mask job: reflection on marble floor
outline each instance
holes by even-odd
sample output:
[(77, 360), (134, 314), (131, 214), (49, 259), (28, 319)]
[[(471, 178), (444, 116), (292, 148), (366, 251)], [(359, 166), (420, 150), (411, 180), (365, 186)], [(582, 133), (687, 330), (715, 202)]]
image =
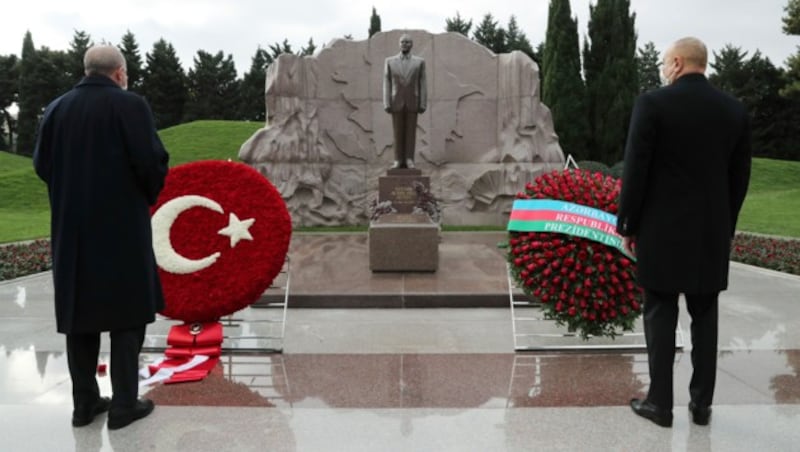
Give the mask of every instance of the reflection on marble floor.
[[(646, 355), (640, 353), (536, 354), (237, 354), (225, 353), (217, 367), (205, 381), (152, 386), (143, 390), (160, 405), (291, 407), (306, 408), (490, 408), (624, 406), (630, 397), (643, 394), (648, 384)], [(717, 404), (788, 404), (800, 402), (800, 350), (723, 353), (720, 357)], [(10, 350), (0, 347), (0, 404), (50, 404), (70, 402), (70, 387), (66, 359), (62, 352), (39, 352), (32, 348)], [(676, 406), (687, 403), (682, 386), (690, 376), (689, 356), (679, 353), (676, 357)], [(98, 377), (103, 393), (110, 392), (109, 378), (104, 375)], [(142, 354), (142, 366), (156, 360), (160, 354)]]

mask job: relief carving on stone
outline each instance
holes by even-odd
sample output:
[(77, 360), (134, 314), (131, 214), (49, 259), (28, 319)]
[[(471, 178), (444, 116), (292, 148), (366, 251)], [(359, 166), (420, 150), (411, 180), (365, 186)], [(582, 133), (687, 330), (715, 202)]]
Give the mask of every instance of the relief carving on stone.
[(377, 194), (377, 180), (393, 162), (391, 116), (385, 113), (382, 101), (383, 65), (386, 57), (396, 54), (398, 40), (405, 32), (413, 38), (415, 54), (425, 59), (427, 67), (428, 111), (417, 120), (416, 165), (431, 181), (431, 190), (442, 206), (444, 224), (479, 225), (505, 225), (513, 196), (524, 188), (524, 184), (543, 172), (564, 167), (564, 157), (555, 134), (549, 109), (540, 102), (538, 65), (522, 52), (497, 55), (458, 33), (433, 34), (417, 30), (396, 30), (376, 34), (364, 41), (336, 39), (313, 56), (281, 55), (268, 69), (266, 88), (267, 124), (242, 145), (238, 157), (258, 170), (274, 183), (286, 201), (296, 226), (367, 224), (369, 203)]

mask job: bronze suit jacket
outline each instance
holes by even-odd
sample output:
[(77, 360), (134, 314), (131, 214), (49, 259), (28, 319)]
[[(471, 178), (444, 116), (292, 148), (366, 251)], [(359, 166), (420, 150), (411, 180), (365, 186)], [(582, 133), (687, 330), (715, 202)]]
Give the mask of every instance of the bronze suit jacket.
[(419, 113), (427, 109), (427, 94), (425, 68), (425, 59), (411, 55), (404, 59), (402, 53), (386, 59), (384, 69), (383, 98), (384, 108), (391, 113), (409, 112)]

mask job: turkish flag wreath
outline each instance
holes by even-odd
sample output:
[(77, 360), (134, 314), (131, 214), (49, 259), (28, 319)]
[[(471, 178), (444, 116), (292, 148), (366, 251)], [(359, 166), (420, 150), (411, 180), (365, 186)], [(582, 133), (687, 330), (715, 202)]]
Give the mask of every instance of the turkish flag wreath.
[[(149, 376), (161, 369), (185, 369), (194, 357), (211, 357), (207, 362), (194, 362), (209, 370), (215, 365), (221, 349), (222, 331), (217, 319), (249, 306), (267, 289), (283, 267), (291, 236), (291, 220), (280, 193), (264, 176), (245, 164), (222, 161), (201, 161), (177, 166), (169, 170), (164, 187), (156, 203), (151, 209), (154, 251), (165, 298), (165, 308), (161, 313), (166, 316), (186, 322), (171, 329), (167, 341), (171, 347), (165, 352), (168, 359), (143, 374)], [(197, 373), (198, 378), (184, 378), (167, 372), (168, 382), (189, 381), (203, 378), (208, 371)]]

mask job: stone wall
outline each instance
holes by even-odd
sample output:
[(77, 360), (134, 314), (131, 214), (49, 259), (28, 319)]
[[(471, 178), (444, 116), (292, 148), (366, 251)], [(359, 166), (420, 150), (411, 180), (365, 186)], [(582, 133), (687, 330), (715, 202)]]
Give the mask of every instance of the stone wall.
[(431, 189), (443, 208), (443, 223), (466, 225), (505, 225), (513, 196), (541, 172), (563, 167), (564, 158), (554, 131), (550, 111), (539, 99), (539, 73), (537, 64), (520, 51), (498, 55), (457, 33), (432, 34), (425, 31), (395, 30), (376, 34), (367, 41), (336, 39), (313, 56), (281, 55), (268, 69), (266, 87), (267, 125), (242, 145), (238, 156), (271, 180), (285, 198), (295, 226), (367, 224), (369, 203), (377, 197), (377, 181), (393, 161), (391, 116), (382, 110), (383, 65), (385, 58), (398, 53), (398, 41), (403, 32), (411, 35), (415, 44), (412, 53), (426, 59), (429, 109), (418, 117), (416, 164), (431, 180)]

